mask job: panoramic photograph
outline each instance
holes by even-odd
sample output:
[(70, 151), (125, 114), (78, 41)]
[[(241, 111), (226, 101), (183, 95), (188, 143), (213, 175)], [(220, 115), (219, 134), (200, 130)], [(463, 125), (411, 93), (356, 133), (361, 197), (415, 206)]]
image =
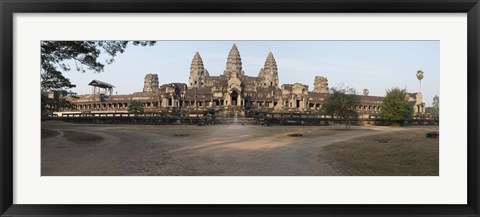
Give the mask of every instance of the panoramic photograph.
[(41, 41), (40, 87), (41, 93), (41, 176), (439, 176), (439, 141), (440, 41), (216, 41)]

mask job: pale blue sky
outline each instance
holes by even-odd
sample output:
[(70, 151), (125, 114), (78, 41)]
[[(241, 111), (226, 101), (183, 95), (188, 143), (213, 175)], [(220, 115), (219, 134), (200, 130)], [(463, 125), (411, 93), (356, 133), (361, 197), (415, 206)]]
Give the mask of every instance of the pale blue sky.
[(110, 83), (114, 85), (118, 94), (127, 94), (142, 91), (144, 78), (147, 73), (156, 73), (159, 77), (160, 84), (175, 82), (188, 83), (190, 65), (195, 52), (199, 52), (210, 75), (221, 75), (225, 68), (227, 56), (232, 44), (236, 43), (240, 52), (245, 73), (250, 76), (257, 76), (259, 71), (263, 66), (268, 53), (273, 51), (278, 67), (280, 84), (293, 83), (297, 82), (305, 84), (312, 90), (315, 75), (328, 77), (330, 88), (341, 84), (355, 88), (360, 95), (365, 87), (370, 90), (370, 95), (384, 96), (387, 89), (394, 87), (407, 87), (408, 92), (419, 92), (419, 82), (416, 77), (416, 71), (420, 69), (425, 73), (422, 82), (422, 91), (426, 105), (430, 106), (435, 95), (439, 95), (440, 45), (439, 41), (159, 41), (154, 47), (138, 47), (130, 45), (123, 54), (119, 54), (111, 65), (106, 65), (104, 72), (100, 73), (71, 71), (65, 74), (77, 87), (72, 90), (80, 94), (86, 94), (91, 92), (91, 87), (87, 85), (91, 80), (96, 79)]

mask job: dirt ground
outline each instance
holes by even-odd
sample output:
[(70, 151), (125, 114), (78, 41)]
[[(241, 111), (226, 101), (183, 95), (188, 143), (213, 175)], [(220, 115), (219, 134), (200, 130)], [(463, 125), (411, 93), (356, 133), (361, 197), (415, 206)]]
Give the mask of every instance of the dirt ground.
[(426, 138), (426, 133), (434, 131), (436, 129), (417, 129), (413, 130), (408, 130), (385, 133), (360, 137), (352, 140), (336, 143), (326, 146), (321, 153), (320, 158), (325, 160), (344, 175), (359, 176), (382, 176), (386, 175), (405, 176), (439, 176), (439, 138)]
[[(397, 127), (354, 127), (350, 130), (344, 130), (344, 126), (283, 126), (227, 125), (196, 126), (178, 125), (169, 126), (155, 125), (121, 125), (75, 124), (51, 121), (42, 123), (42, 139), (41, 160), (42, 176), (205, 176), (322, 176), (351, 175), (344, 169), (344, 165), (339, 165), (331, 155), (325, 155), (327, 146), (336, 146), (370, 136), (399, 132), (438, 131), (438, 127), (403, 128)], [(288, 134), (302, 134), (302, 137), (292, 137)]]

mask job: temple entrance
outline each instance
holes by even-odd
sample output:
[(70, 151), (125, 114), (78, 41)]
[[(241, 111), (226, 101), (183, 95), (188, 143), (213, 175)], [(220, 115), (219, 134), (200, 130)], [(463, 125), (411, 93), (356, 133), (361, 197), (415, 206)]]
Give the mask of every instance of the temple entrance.
[(234, 90), (231, 94), (231, 105), (237, 106), (235, 105), (237, 105), (238, 93), (235, 91)]

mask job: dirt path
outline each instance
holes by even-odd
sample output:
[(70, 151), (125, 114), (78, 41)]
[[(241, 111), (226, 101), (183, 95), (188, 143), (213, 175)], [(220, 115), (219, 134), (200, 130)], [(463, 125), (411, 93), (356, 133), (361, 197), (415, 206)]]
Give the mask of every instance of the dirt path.
[[(41, 128), (51, 129), (60, 131), (71, 130), (80, 133), (84, 132), (102, 136), (104, 140), (97, 142), (86, 143), (67, 141), (62, 135), (42, 140), (42, 175), (194, 175), (201, 176), (205, 175), (248, 176), (266, 175), (281, 176), (292, 175), (296, 176), (341, 175), (333, 168), (317, 157), (323, 146), (337, 142), (349, 140), (362, 136), (384, 133), (403, 129), (399, 128), (375, 127), (355, 127), (351, 130), (345, 131), (342, 126), (320, 127), (276, 126), (269, 127), (261, 126), (243, 125), (189, 126), (146, 126), (124, 125), (81, 125), (58, 123), (44, 123)], [(303, 137), (289, 137), (290, 133), (301, 133)]]

